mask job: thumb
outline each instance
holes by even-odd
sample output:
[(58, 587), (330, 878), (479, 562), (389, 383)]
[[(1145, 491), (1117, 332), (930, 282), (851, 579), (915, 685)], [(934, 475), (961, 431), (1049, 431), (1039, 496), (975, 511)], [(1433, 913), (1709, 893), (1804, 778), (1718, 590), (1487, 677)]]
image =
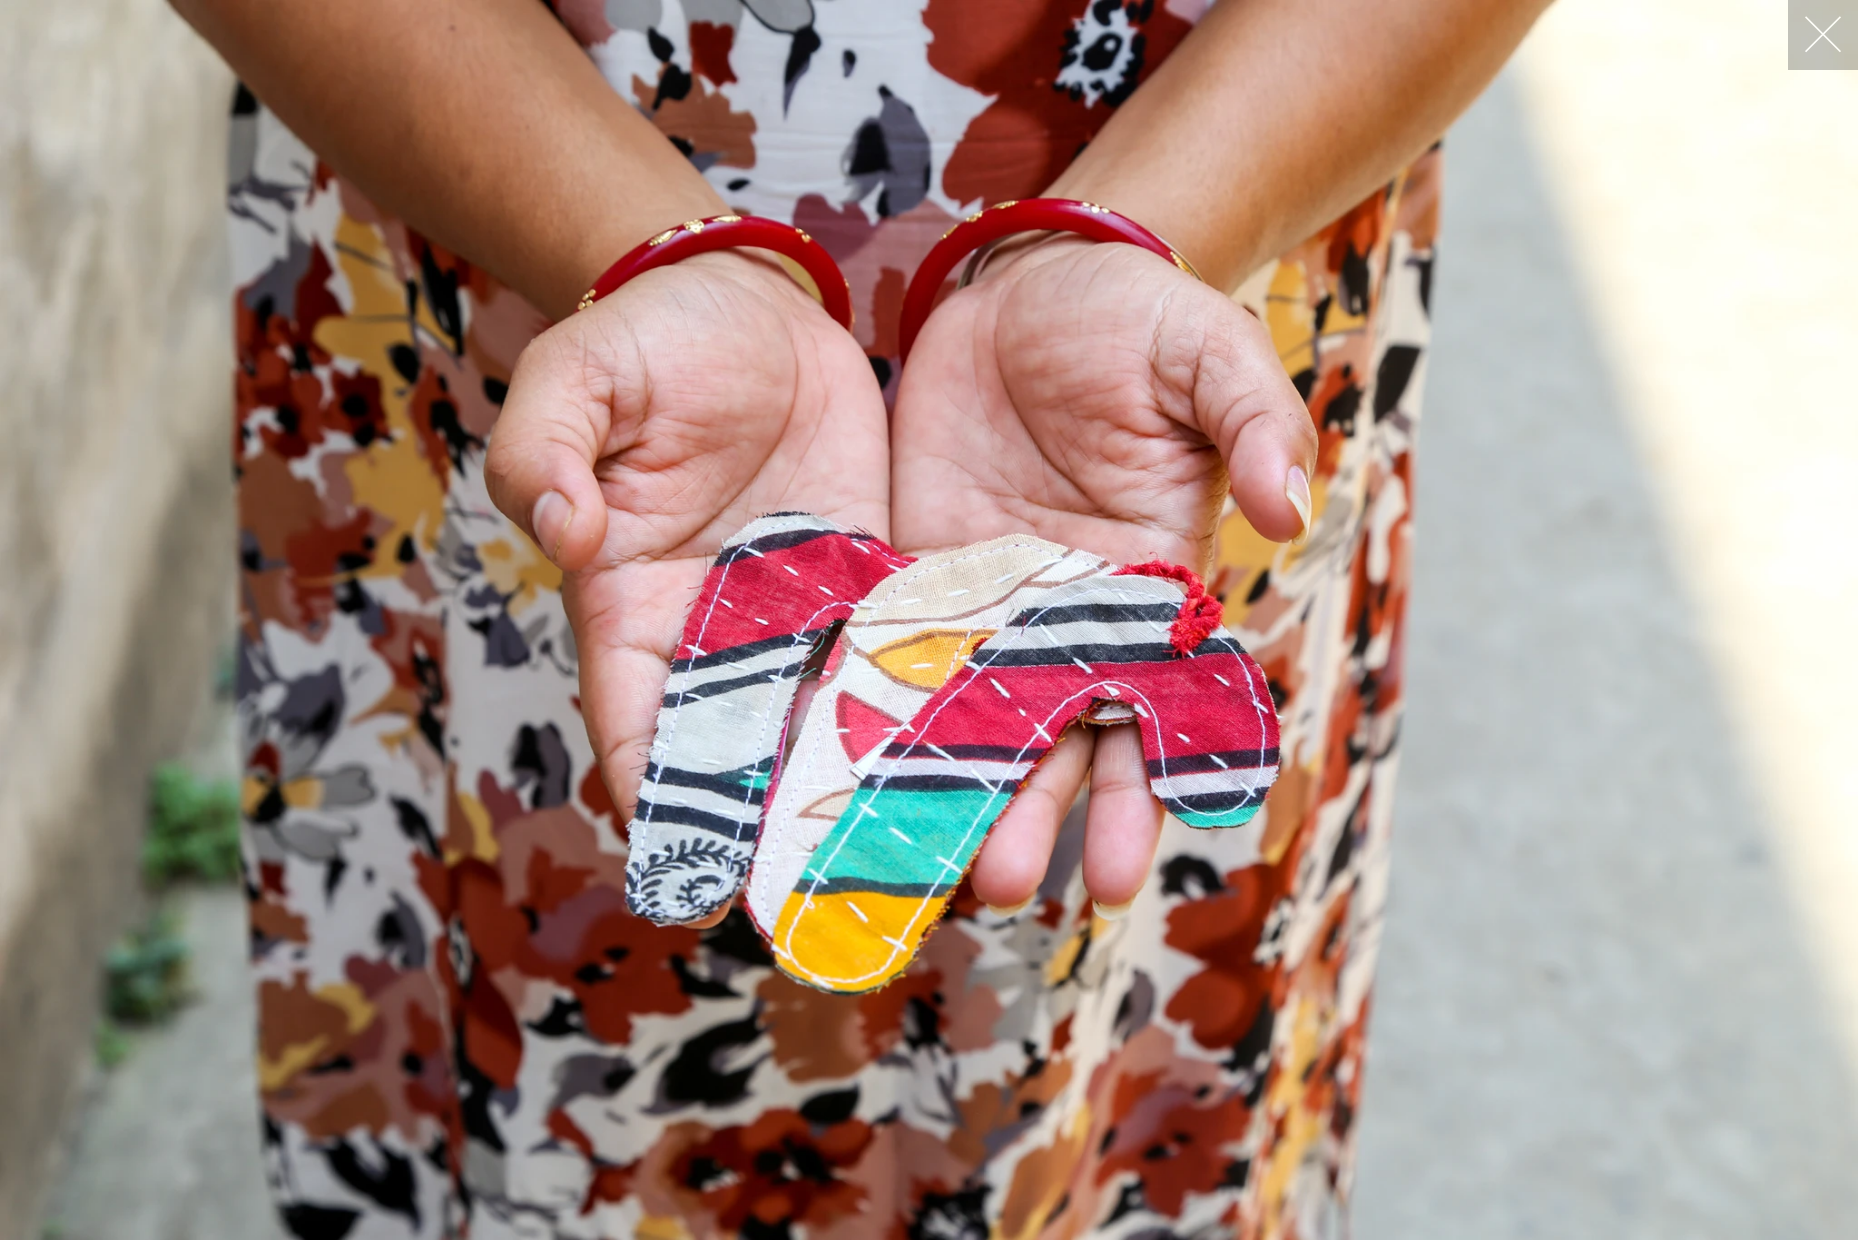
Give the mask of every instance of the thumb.
[(1309, 412), (1285, 371), (1264, 325), (1230, 298), (1206, 286), (1195, 286), (1191, 294), (1174, 299), (1162, 328), (1158, 368), (1190, 396), (1194, 421), (1218, 449), (1228, 468), (1231, 491), (1245, 517), (1261, 535), (1279, 543), (1306, 535), (1310, 511), (1309, 479), (1314, 472), (1317, 438)]
[(532, 538), (546, 557), (566, 572), (582, 570), (594, 559), (606, 537), (607, 507), (594, 471), (611, 426), (610, 376), (597, 384), (588, 372), (588, 350), (569, 346), (556, 334), (573, 325), (572, 321), (557, 326), (529, 344), (519, 359), (499, 417), (492, 432), (484, 471), (492, 503)]

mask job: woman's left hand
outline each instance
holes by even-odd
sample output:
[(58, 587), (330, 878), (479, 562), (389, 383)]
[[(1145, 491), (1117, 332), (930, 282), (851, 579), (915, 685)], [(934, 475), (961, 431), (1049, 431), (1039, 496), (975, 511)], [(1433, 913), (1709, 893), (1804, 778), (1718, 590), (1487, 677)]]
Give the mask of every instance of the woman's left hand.
[[(1316, 442), (1312, 423), (1260, 323), (1228, 298), (1138, 247), (1057, 236), (994, 259), (977, 283), (948, 297), (927, 320), (903, 372), (892, 428), (892, 527), (898, 549), (917, 554), (1024, 530), (1123, 563), (1159, 558), (1204, 570), (1210, 562), (1215, 525), (1228, 488), (1258, 532), (1281, 542), (1304, 532)], [(977, 895), (997, 909), (1017, 906), (1034, 896), (1057, 832), (1088, 772), (1092, 783), (1082, 870), (1093, 900), (1112, 911), (1134, 899), (1151, 864), (1163, 812), (1149, 792), (1138, 736), (1128, 725), (1098, 730), (1075, 728), (1054, 748), (990, 834), (971, 875)]]

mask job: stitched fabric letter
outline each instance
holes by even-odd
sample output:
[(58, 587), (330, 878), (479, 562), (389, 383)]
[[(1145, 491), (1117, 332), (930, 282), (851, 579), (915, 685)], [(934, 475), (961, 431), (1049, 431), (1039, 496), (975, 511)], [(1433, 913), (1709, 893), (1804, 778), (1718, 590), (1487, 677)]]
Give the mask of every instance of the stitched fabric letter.
[(1168, 642), (1185, 595), (1179, 584), (1161, 578), (1105, 575), (1049, 591), (995, 634), (923, 705), (870, 768), (783, 904), (772, 939), (777, 966), (800, 980), (833, 991), (860, 992), (879, 987), (905, 969), (1010, 798), (1067, 726), (1078, 720), (1134, 719), (1140, 728), (1152, 788), (1170, 812), (1194, 827), (1235, 826), (1253, 818), (1277, 772), (1278, 722), (1263, 674), (1229, 634), (1218, 628), (1184, 658)]
[(858, 605), (842, 631), (769, 804), (748, 881), (746, 905), (761, 934), (771, 936), (781, 908), (800, 879), (802, 870), (852, 797), (863, 774), (934, 692), (958, 672), (972, 653), (1045, 591), (1108, 570), (1101, 558), (1025, 535), (1013, 535), (925, 557), (883, 581)]
[(827, 520), (805, 514), (777, 514), (754, 521), (723, 546), (692, 608), (670, 669), (638, 805), (630, 830), (626, 901), (633, 912), (662, 924), (696, 920), (719, 908), (737, 892), (747, 872), (766, 798), (776, 781), (780, 752), (799, 677), (821, 640), (878, 582), (910, 562), (870, 535), (844, 532)]

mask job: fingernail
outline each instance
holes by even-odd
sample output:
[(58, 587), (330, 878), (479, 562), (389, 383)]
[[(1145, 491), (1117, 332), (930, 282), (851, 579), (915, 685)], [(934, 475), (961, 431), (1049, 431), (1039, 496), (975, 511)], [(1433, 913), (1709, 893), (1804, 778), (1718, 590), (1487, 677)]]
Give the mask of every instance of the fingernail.
[(556, 491), (548, 491), (537, 500), (532, 512), (532, 527), (539, 545), (552, 562), (558, 562), (559, 551), (571, 524), (574, 513), (573, 505), (566, 497)]
[(1118, 921), (1127, 916), (1135, 902), (1133, 896), (1130, 900), (1118, 905), (1106, 905), (1099, 902), (1093, 901), (1093, 908), (1096, 916), (1106, 921)]
[(986, 905), (990, 912), (1001, 918), (1011, 918), (1023, 912), (1035, 902), (1037, 898), (1036, 892), (1019, 903), (1009, 907), (995, 906), (990, 904)]
[(1308, 477), (1301, 466), (1293, 465), (1288, 471), (1285, 491), (1286, 497), (1299, 516), (1301, 527), (1299, 532), (1292, 540), (1292, 546), (1299, 546), (1307, 539), (1310, 528), (1312, 501)]

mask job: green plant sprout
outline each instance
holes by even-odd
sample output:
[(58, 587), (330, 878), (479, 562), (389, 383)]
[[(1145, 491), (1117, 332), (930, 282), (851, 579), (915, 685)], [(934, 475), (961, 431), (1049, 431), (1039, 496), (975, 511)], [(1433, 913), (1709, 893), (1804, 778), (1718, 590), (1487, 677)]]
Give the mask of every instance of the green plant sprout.
[(110, 1019), (123, 1024), (144, 1024), (166, 1019), (188, 1001), (189, 947), (179, 934), (174, 915), (169, 910), (159, 910), (147, 921), (124, 936), (105, 956), (105, 1009)]
[(212, 882), (234, 881), (239, 873), (239, 801), (236, 787), (228, 781), (203, 781), (182, 764), (170, 762), (158, 766), (151, 775), (148, 831), (144, 842), (142, 862), (145, 878), (153, 885), (164, 886), (178, 880), (191, 878)]

